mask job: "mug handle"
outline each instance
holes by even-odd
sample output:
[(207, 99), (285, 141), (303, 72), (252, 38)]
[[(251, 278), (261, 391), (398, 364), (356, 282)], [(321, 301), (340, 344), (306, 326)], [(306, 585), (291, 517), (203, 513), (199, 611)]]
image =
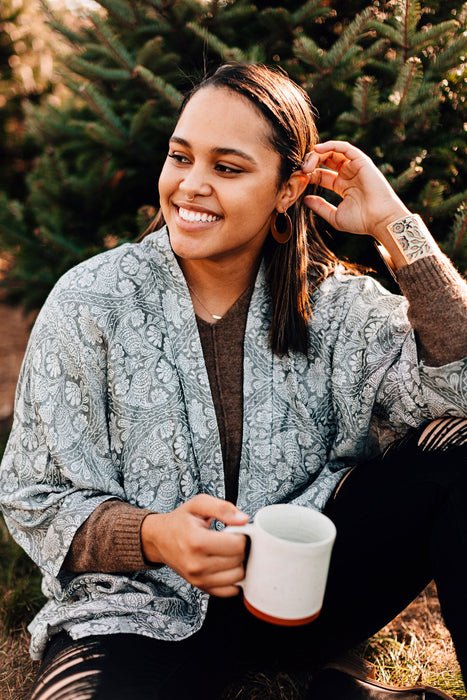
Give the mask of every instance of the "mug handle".
[[(223, 531), (225, 533), (240, 534), (244, 534), (251, 538), (253, 537), (254, 527), (253, 523), (248, 523), (242, 526), (226, 526)], [(245, 582), (245, 578), (240, 581), (234, 584), (243, 588)]]
[(251, 538), (253, 534), (254, 526), (251, 522), (246, 524), (241, 526), (226, 526), (223, 531), (225, 533), (229, 532), (232, 533), (245, 534)]

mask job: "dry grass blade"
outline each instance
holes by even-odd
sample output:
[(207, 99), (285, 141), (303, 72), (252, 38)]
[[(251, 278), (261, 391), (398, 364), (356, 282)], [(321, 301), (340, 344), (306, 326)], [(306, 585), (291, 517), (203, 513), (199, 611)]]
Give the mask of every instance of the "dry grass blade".
[(419, 597), (389, 625), (384, 628), (359, 650), (364, 657), (376, 665), (376, 676), (379, 681), (390, 684), (400, 686), (422, 683), (434, 686), (452, 695), (457, 700), (465, 700), (467, 697), (451, 637), (443, 622), (435, 586), (432, 582)]
[(22, 629), (9, 635), (4, 641), (0, 643), (0, 700), (23, 700), (27, 697), (28, 691), (36, 672), (37, 664), (32, 662), (27, 652), (29, 641), (29, 636), (24, 626)]

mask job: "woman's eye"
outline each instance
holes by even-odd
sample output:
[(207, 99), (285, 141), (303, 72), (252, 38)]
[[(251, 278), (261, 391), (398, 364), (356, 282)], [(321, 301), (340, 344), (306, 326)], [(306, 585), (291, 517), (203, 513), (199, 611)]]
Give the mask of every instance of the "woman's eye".
[(190, 163), (187, 157), (181, 154), (175, 153), (168, 153), (168, 157), (174, 160), (179, 163), (184, 164)]
[(217, 164), (215, 169), (222, 173), (229, 174), (237, 174), (243, 172), (241, 169), (221, 164)]

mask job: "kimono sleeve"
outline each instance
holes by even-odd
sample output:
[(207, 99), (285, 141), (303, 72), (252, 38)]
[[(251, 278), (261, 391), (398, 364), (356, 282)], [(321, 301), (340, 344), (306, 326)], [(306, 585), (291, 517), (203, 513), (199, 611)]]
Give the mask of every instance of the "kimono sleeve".
[[(462, 359), (440, 367), (428, 368), (420, 361), (414, 331), (407, 318), (407, 302), (404, 297), (388, 293), (374, 279), (362, 277), (351, 282), (346, 303), (347, 313), (341, 326), (334, 356), (333, 386), (337, 412), (340, 419), (340, 431), (337, 437), (341, 454), (349, 454), (352, 449), (364, 457), (371, 456), (412, 427), (417, 427), (433, 419), (445, 416), (467, 416), (467, 361)], [(357, 449), (355, 436), (360, 437)]]
[(118, 466), (111, 457), (107, 416), (106, 350), (105, 324), (89, 303), (83, 303), (78, 294), (59, 283), (46, 302), (34, 326), (25, 356), (17, 388), (14, 422), (0, 471), (0, 503), (11, 534), (33, 560), (45, 571), (56, 577), (76, 531), (97, 506), (109, 498), (124, 498)]

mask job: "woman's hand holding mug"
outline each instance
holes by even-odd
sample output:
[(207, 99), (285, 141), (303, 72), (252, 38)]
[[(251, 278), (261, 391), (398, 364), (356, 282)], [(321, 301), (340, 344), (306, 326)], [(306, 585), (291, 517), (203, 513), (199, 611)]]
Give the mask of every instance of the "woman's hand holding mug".
[(141, 529), (141, 541), (145, 558), (152, 563), (163, 563), (170, 567), (191, 584), (210, 594), (222, 597), (230, 597), (238, 594), (239, 590), (236, 583), (243, 578), (246, 538), (213, 530), (210, 525), (215, 518), (228, 525), (244, 525), (248, 520), (248, 516), (231, 503), (206, 494), (200, 494), (166, 514), (149, 514), (143, 521)]

